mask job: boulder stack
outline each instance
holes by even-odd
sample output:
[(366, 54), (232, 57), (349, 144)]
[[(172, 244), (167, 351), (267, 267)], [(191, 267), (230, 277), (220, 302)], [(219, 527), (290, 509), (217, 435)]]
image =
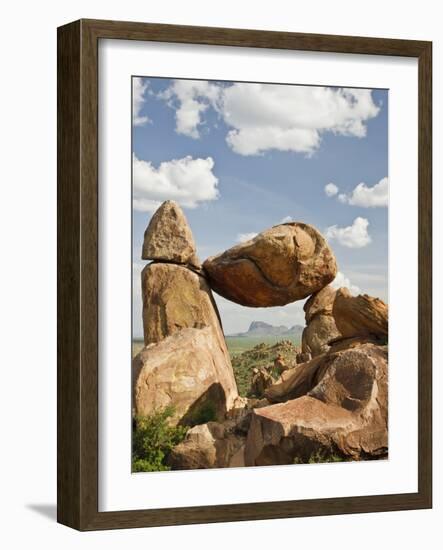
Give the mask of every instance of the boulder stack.
[[(184, 440), (173, 449), (167, 460), (171, 469), (189, 469), (271, 465), (338, 460), (358, 460), (384, 458), (388, 456), (388, 307), (379, 299), (364, 295), (354, 297), (344, 288), (336, 290), (330, 286), (338, 271), (334, 255), (323, 237), (313, 226), (297, 222), (278, 225), (262, 232), (252, 239), (206, 260), (202, 267), (197, 256), (193, 236), (182, 210), (175, 202), (167, 201), (154, 214), (145, 233), (142, 258), (152, 261), (142, 270), (143, 321), (145, 346), (133, 360), (133, 406), (135, 415), (148, 415), (169, 405), (174, 407), (173, 423), (190, 427)], [(304, 306), (306, 325), (302, 337), (302, 348), (293, 362), (280, 357), (251, 371), (251, 388), (248, 399), (239, 396), (218, 312), (211, 290), (241, 305), (253, 307), (280, 306), (309, 297)]]
[(387, 455), (388, 446), (387, 427), (387, 347), (364, 343), (360, 347), (336, 353), (327, 353), (293, 369), (293, 373), (269, 388), (266, 393), (268, 399), (283, 402), (253, 411), (245, 448), (245, 465), (250, 466), (277, 464), (291, 464), (297, 461), (308, 462), (314, 455), (325, 461), (337, 459), (343, 460), (377, 458)]
[(143, 305), (143, 323), (145, 348), (133, 359), (134, 413), (140, 415), (148, 415), (157, 409), (172, 405), (175, 410), (173, 421), (191, 425), (207, 415), (213, 420), (223, 418), (238, 396), (237, 388), (217, 309), (210, 288), (198, 268), (199, 263), (191, 230), (180, 207), (172, 201), (166, 201), (157, 211), (152, 218), (145, 233), (142, 258), (154, 261), (143, 269), (141, 278)]

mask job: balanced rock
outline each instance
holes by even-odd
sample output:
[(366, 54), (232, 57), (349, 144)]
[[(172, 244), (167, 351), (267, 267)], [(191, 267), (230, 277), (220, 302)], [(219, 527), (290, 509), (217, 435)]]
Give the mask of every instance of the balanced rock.
[(237, 396), (237, 389), (231, 365), (212, 327), (207, 326), (202, 328), (184, 328), (155, 344), (149, 344), (136, 355), (133, 361), (133, 394), (134, 414), (139, 415), (150, 415), (155, 411), (172, 405), (174, 409), (173, 422), (188, 425), (198, 424), (202, 418), (222, 419), (233, 404)]
[(322, 235), (312, 226), (302, 223), (295, 222), (275, 226), (259, 234), (251, 240), (233, 247), (221, 254), (207, 259), (203, 265), (212, 289), (222, 296), (242, 305), (254, 307), (268, 307), (284, 305), (304, 298), (321, 289), (334, 279), (337, 271), (334, 255)]
[(200, 262), (196, 254), (196, 249), (194, 239), (192, 233), (185, 216), (179, 205), (175, 201), (168, 200), (161, 205), (152, 217), (144, 235), (144, 240), (142, 252), (142, 259), (164, 261), (176, 263), (187, 264), (198, 267), (200, 266)]
[(243, 456), (244, 448), (244, 437), (238, 436), (233, 433), (221, 423), (213, 422), (209, 422), (206, 424), (198, 425), (190, 429), (187, 433), (185, 440), (175, 447), (171, 452), (168, 458), (168, 465), (174, 470), (181, 470), (211, 468), (235, 467), (244, 466), (244, 460)]
[[(298, 377), (299, 390), (304, 391), (313, 383), (312, 388), (298, 398), (253, 411), (245, 449), (245, 465), (250, 466), (277, 464), (291, 464), (295, 461), (308, 462), (314, 455), (321, 456), (326, 460), (336, 455), (343, 459), (378, 458), (387, 456), (388, 441), (387, 434), (387, 347), (370, 344), (365, 344), (358, 347), (333, 354), (326, 354), (306, 364), (295, 368), (305, 367), (305, 376)], [(301, 390), (300, 383), (306, 386)]]
[(366, 295), (361, 295), (354, 297), (351, 294), (346, 288), (342, 288), (337, 291), (333, 306), (333, 316), (338, 330), (344, 338), (350, 338), (371, 335), (387, 341), (388, 335), (388, 307), (382, 300)]

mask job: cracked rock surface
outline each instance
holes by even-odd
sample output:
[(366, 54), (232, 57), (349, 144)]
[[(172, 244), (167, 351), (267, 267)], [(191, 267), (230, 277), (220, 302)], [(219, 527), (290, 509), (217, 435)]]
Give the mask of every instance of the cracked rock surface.
[(335, 278), (337, 270), (335, 258), (330, 248), (323, 237), (314, 227), (303, 223), (294, 222), (275, 226), (260, 233), (251, 240), (233, 247), (219, 255), (208, 258), (204, 263), (203, 267), (212, 289), (223, 297), (242, 305), (253, 307), (264, 307), (281, 306), (302, 299), (323, 288)]

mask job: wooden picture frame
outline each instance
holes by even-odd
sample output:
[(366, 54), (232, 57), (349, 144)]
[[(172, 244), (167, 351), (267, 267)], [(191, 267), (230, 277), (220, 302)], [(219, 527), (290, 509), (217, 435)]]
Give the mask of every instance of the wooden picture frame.
[[(80, 20), (58, 28), (58, 522), (80, 530), (90, 530), (249, 520), (431, 508), (432, 504), (432, 375), (431, 368), (432, 346), (432, 112), (432, 46), (431, 42), (372, 38), (322, 35), (92, 20)], [(419, 254), (418, 448), (418, 492), (414, 493), (192, 507), (109, 512), (98, 512), (98, 183), (98, 43), (99, 39), (116, 39), (309, 51), (413, 57), (418, 59), (419, 118), (418, 122), (419, 152), (418, 178)]]

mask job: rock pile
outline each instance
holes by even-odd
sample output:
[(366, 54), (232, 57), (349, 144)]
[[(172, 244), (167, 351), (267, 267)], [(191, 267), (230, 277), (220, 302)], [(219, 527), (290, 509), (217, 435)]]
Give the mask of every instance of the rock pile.
[(174, 201), (166, 201), (154, 214), (145, 233), (142, 257), (147, 260), (154, 260), (142, 270), (143, 323), (145, 348), (134, 358), (133, 365), (134, 411), (136, 415), (148, 415), (156, 409), (172, 405), (175, 411), (174, 421), (192, 424), (192, 418), (199, 418), (199, 410), (211, 408), (215, 419), (222, 419), (238, 395), (236, 384), (217, 309), (210, 289), (203, 275), (198, 272), (199, 263), (191, 230), (180, 207)]
[[(175, 406), (172, 422), (190, 426), (186, 438), (169, 454), (168, 463), (173, 469), (211, 468), (287, 464), (310, 461), (313, 456), (351, 460), (386, 457), (388, 450), (387, 424), (388, 306), (378, 299), (365, 295), (353, 297), (346, 288), (335, 290), (330, 285), (337, 271), (334, 255), (325, 240), (314, 227), (301, 223), (281, 224), (258, 234), (255, 238), (208, 259), (200, 266), (191, 230), (178, 204), (168, 200), (155, 213), (145, 233), (142, 258), (153, 261), (142, 271), (143, 320), (145, 347), (133, 360), (134, 414), (147, 415), (168, 405)], [(283, 305), (309, 297), (304, 306), (306, 325), (302, 338), (302, 348), (292, 363), (277, 355), (272, 363), (252, 371), (250, 398), (239, 397), (220, 320), (211, 289), (228, 299), (245, 306), (264, 307)]]

